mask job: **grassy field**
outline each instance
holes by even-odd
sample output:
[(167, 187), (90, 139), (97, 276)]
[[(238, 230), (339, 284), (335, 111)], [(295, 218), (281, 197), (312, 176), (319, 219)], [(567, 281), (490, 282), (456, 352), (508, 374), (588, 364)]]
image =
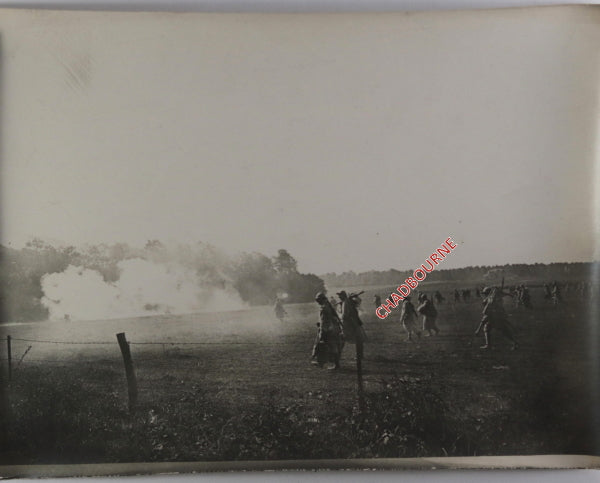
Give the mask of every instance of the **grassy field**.
[[(407, 343), (396, 309), (385, 321), (375, 318), (371, 289), (363, 297), (363, 321), (370, 340), (365, 348), (364, 374), (365, 410), (359, 411), (353, 344), (345, 346), (340, 372), (316, 368), (309, 363), (318, 317), (317, 304), (286, 305), (289, 317), (281, 324), (267, 306), (244, 311), (89, 322), (80, 321), (9, 325), (3, 328), (13, 339), (13, 377), (8, 386), (10, 407), (9, 444), (1, 454), (1, 464), (379, 457), (558, 454), (598, 454), (598, 421), (594, 417), (590, 381), (597, 376), (590, 335), (595, 333), (585, 305), (572, 293), (565, 296), (566, 304), (555, 307), (543, 300), (541, 289), (532, 289), (533, 309), (515, 308), (509, 297), (504, 300), (521, 347), (514, 352), (499, 333), (493, 351), (479, 350), (483, 340), (472, 335), (481, 317), (481, 302), (449, 304), (452, 284), (434, 287), (443, 291), (447, 303), (438, 305), (440, 335)], [(125, 373), (115, 334), (124, 331), (130, 343), (139, 386), (139, 406), (134, 416), (128, 413)], [(53, 344), (48, 341), (98, 342), (102, 344)], [(383, 296), (390, 292), (380, 287), (377, 292)]]

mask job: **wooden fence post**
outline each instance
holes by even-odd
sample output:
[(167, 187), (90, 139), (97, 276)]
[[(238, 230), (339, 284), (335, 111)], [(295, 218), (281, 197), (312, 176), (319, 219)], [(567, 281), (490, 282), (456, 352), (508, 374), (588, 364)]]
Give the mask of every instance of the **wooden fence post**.
[(0, 448), (6, 448), (8, 441), (8, 422), (10, 417), (9, 412), (8, 388), (5, 382), (5, 377), (3, 363), (4, 362), (0, 361)]
[(362, 367), (363, 348), (364, 348), (363, 342), (359, 337), (356, 341), (356, 354), (357, 376), (357, 381), (358, 401), (359, 409), (362, 413), (365, 409), (364, 393)]
[(133, 414), (136, 410), (138, 394), (137, 383), (132, 360), (130, 350), (129, 344), (126, 339), (125, 333), (118, 333), (116, 335), (123, 358), (128, 386), (129, 408), (130, 413)]
[(12, 382), (12, 353), (11, 340), (11, 336), (7, 335), (7, 347), (8, 367), (8, 380)]

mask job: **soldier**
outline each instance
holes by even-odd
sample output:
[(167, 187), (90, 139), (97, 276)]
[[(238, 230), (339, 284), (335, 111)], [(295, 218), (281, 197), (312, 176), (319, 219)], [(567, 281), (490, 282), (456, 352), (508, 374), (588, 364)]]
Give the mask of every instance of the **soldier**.
[(356, 300), (359, 294), (348, 296), (345, 291), (342, 291), (337, 294), (341, 301), (342, 324), (344, 329), (345, 340), (356, 345), (356, 353), (358, 358), (363, 359), (364, 343), (366, 340), (366, 335), (364, 331), (363, 324), (359, 316), (357, 307), (360, 303)]
[(287, 313), (284, 308), (281, 300), (278, 296), (275, 301), (274, 310), (275, 314), (278, 319), (283, 322), (285, 317)]
[(513, 290), (511, 290), (514, 297), (515, 303), (515, 307), (519, 307), (522, 303), (522, 287), (521, 285), (517, 285)]
[(375, 295), (374, 296), (374, 303), (376, 310), (381, 304), (381, 297), (377, 294)]
[(485, 287), (482, 291), (484, 308), (483, 311), (483, 317), (474, 335), (478, 335), (483, 328), (485, 340), (485, 345), (480, 347), (483, 349), (489, 349), (491, 346), (491, 333), (493, 329), (498, 329), (507, 338), (513, 343), (512, 350), (516, 349), (518, 345), (512, 333), (512, 327), (507, 319), (507, 315), (504, 309), (502, 301), (503, 296), (511, 296), (511, 294), (503, 291), (501, 288), (493, 288)]
[(543, 286), (544, 290), (544, 299), (549, 300), (553, 299), (552, 298), (552, 295), (550, 287), (549, 288), (548, 284), (544, 284)]
[(320, 305), (320, 323), (317, 324), (319, 328), (317, 336), (317, 340), (313, 349), (313, 359), (312, 363), (323, 367), (324, 361), (333, 362), (334, 366), (330, 369), (339, 369), (341, 354), (344, 343), (344, 334), (342, 324), (335, 310), (323, 292), (318, 292), (315, 297), (316, 302)]
[(527, 287), (523, 285), (521, 287), (521, 300), (524, 307), (530, 309), (532, 308), (531, 302), (531, 298), (528, 287)]
[(435, 299), (436, 299), (436, 303), (441, 304), (445, 299), (439, 291), (436, 291), (434, 295)]
[(469, 301), (471, 292), (470, 289), (466, 289), (462, 290), (462, 297), (464, 302), (466, 303)]
[(454, 301), (455, 303), (460, 302), (460, 293), (457, 288), (456, 290), (455, 288), (454, 293)]
[(562, 298), (561, 294), (560, 287), (557, 281), (555, 281), (552, 286), (551, 292), (553, 305), (558, 305), (561, 301), (562, 303)]
[(423, 332), (428, 332), (428, 336), (433, 335), (434, 330), (436, 335), (440, 332), (436, 324), (436, 320), (438, 313), (434, 305), (432, 300), (429, 300), (426, 294), (423, 294), (422, 303), (418, 307), (416, 311), (423, 315)]
[(408, 335), (407, 341), (412, 341), (412, 334), (416, 333), (417, 337), (420, 338), (422, 333), (418, 330), (418, 315), (415, 310), (414, 306), (411, 302), (411, 297), (407, 296), (404, 300), (401, 311), (400, 318), (404, 328)]

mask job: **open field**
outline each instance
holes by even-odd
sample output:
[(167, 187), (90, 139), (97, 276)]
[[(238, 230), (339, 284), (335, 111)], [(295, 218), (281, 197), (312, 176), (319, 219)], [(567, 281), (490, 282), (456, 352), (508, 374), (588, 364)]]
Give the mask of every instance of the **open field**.
[[(515, 352), (498, 333), (494, 350), (481, 351), (482, 338), (472, 336), (481, 316), (481, 302), (449, 304), (453, 284), (440, 285), (447, 302), (438, 306), (440, 335), (406, 343), (397, 308), (387, 320), (377, 320), (372, 309), (372, 289), (363, 296), (363, 320), (370, 340), (365, 348), (364, 381), (366, 408), (362, 413), (357, 406), (357, 379), (352, 345), (345, 345), (341, 371), (322, 370), (308, 364), (319, 314), (317, 304), (286, 305), (289, 317), (281, 324), (267, 306), (242, 311), (90, 322), (52, 322), (6, 325), (3, 333), (12, 337), (13, 378), (8, 387), (10, 402), (9, 447), (2, 454), (1, 464), (40, 463), (380, 457), (558, 454), (600, 454), (598, 421), (592, 414), (594, 391), (591, 382), (597, 379), (596, 329), (584, 303), (573, 293), (565, 294), (566, 303), (555, 308), (543, 299), (541, 289), (532, 289), (533, 310), (517, 307), (507, 297), (504, 302), (521, 346)], [(127, 410), (127, 390), (122, 360), (114, 334), (125, 331), (130, 342), (140, 393), (138, 411), (131, 417)], [(56, 344), (50, 341), (97, 343), (91, 344)], [(1, 356), (7, 357), (4, 341)], [(390, 293), (378, 287), (381, 296)]]

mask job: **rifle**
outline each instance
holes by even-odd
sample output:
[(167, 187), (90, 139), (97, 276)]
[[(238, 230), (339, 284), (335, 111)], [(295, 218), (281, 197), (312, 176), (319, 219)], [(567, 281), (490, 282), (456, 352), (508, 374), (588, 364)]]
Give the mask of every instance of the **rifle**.
[(483, 328), (484, 323), (484, 319), (483, 317), (477, 328), (475, 332), (475, 334), (476, 336), (480, 334), (482, 328)]

